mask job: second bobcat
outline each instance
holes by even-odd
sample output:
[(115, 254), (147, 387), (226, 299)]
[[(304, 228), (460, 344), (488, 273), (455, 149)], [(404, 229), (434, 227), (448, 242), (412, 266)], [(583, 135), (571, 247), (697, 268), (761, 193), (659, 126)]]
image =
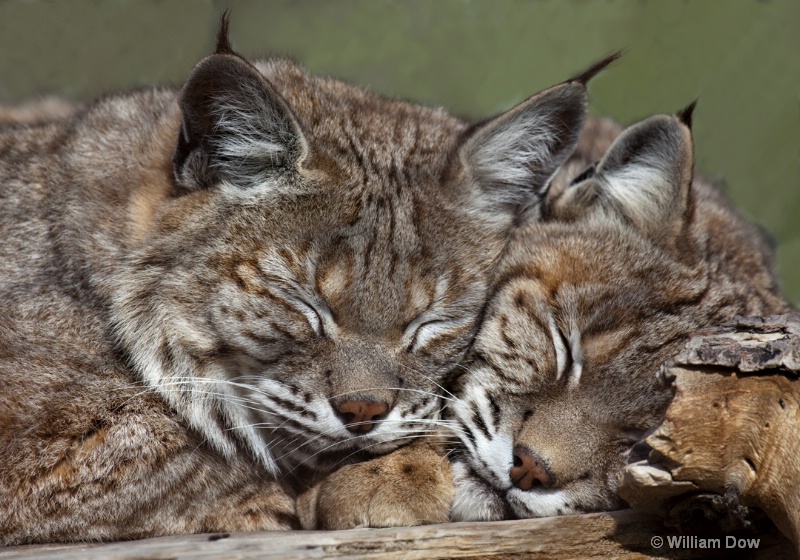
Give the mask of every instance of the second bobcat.
[[(789, 311), (789, 305), (780, 297), (772, 268), (772, 250), (757, 227), (747, 222), (712, 185), (693, 178), (692, 106), (676, 116), (656, 116), (622, 131), (609, 121), (590, 121), (575, 154), (552, 184), (540, 216), (518, 232), (496, 272), (492, 297), (463, 373), (453, 385), (449, 411), (453, 435), (458, 441), (451, 464), (435, 460), (436, 445), (346, 468), (301, 500), (301, 513), (308, 525), (344, 527), (353, 516), (337, 496), (350, 478), (358, 476), (362, 487), (373, 484), (372, 517), (359, 524), (386, 525), (447, 520), (490, 520), (547, 516), (615, 509), (623, 505), (616, 492), (622, 471), (635, 443), (658, 424), (671, 400), (671, 392), (656, 379), (659, 366), (678, 352), (695, 330), (728, 321), (736, 315), (767, 315)], [(565, 179), (601, 156), (599, 163), (570, 181)], [(435, 484), (419, 485), (419, 475), (437, 476)]]

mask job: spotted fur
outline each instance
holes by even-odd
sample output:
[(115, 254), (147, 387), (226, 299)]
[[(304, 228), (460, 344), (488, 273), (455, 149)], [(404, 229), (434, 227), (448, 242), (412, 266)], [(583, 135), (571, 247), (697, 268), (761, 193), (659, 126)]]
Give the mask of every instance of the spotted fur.
[[(692, 179), (692, 145), (687, 111), (677, 116), (657, 116), (626, 129), (601, 159), (602, 138), (614, 137), (615, 125), (594, 121), (586, 134), (594, 134), (595, 144), (582, 141), (571, 169), (600, 160), (596, 167), (571, 184), (561, 175), (544, 206), (542, 219), (518, 232), (498, 270), (492, 298), (451, 409), (455, 433), (465, 450), (452, 471), (456, 487), (452, 519), (469, 520), (548, 516), (613, 509), (622, 505), (615, 492), (621, 471), (634, 444), (659, 423), (672, 394), (656, 380), (658, 367), (677, 352), (695, 329), (722, 323), (737, 315), (765, 315), (786, 312), (789, 305), (779, 296), (771, 261), (771, 249), (758, 229), (744, 220), (711, 184)], [(514, 473), (526, 452), (538, 462), (537, 476), (527, 489), (514, 483)]]
[[(109, 96), (60, 118), (0, 128), (0, 480), (0, 543), (130, 538), (182, 532), (288, 528), (294, 526), (293, 485), (298, 478), (389, 451), (432, 429), (441, 411), (440, 386), (465, 353), (476, 332), (492, 271), (524, 208), (538, 208), (544, 184), (573, 149), (586, 114), (585, 78), (575, 79), (546, 90), (500, 116), (472, 126), (442, 111), (381, 97), (335, 80), (314, 76), (284, 59), (251, 63), (232, 51), (223, 27), (216, 53), (198, 63), (180, 92), (156, 89)], [(352, 432), (336, 407), (352, 400), (385, 403), (387, 410), (370, 431)]]

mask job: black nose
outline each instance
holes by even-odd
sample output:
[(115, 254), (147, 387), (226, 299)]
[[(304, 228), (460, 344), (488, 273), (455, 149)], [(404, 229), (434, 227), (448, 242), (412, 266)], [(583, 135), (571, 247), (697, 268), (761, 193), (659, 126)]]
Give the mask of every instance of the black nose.
[(513, 466), (510, 471), (511, 480), (515, 487), (524, 490), (530, 490), (537, 487), (550, 488), (553, 484), (553, 477), (545, 462), (528, 448), (518, 444), (514, 449)]
[(382, 401), (354, 400), (348, 400), (334, 406), (335, 411), (350, 432), (355, 433), (368, 433), (373, 429), (374, 423), (384, 418), (389, 410), (388, 404)]

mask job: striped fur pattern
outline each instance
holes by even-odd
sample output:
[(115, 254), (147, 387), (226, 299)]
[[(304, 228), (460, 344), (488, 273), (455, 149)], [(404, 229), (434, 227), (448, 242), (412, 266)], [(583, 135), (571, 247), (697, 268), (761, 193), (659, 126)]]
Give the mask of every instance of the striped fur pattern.
[[(0, 130), (0, 500), (0, 543), (121, 539), (183, 532), (289, 528), (296, 525), (292, 495), (300, 473), (314, 475), (359, 459), (385, 453), (432, 429), (441, 413), (440, 385), (463, 357), (476, 332), (492, 270), (512, 232), (521, 207), (537, 207), (543, 185), (573, 150), (587, 111), (584, 81), (573, 79), (534, 96), (500, 117), (472, 126), (441, 111), (381, 97), (335, 80), (312, 76), (295, 64), (281, 59), (251, 63), (231, 51), (223, 31), (218, 52), (197, 64), (181, 92), (155, 89), (117, 95), (45, 119), (43, 110), (26, 125), (22, 117)], [(351, 400), (387, 405), (369, 431), (350, 430), (336, 407)]]
[[(659, 423), (672, 394), (656, 380), (658, 367), (676, 353), (694, 330), (727, 321), (735, 315), (765, 315), (787, 312), (788, 306), (778, 293), (771, 263), (771, 251), (760, 231), (742, 218), (711, 185), (692, 178), (692, 149), (688, 112), (675, 116), (655, 116), (624, 131), (601, 159), (604, 138), (614, 137), (616, 125), (594, 121), (587, 130), (596, 140), (581, 143), (569, 172), (600, 159), (596, 166), (570, 185), (561, 174), (547, 200), (542, 219), (519, 232), (499, 268), (492, 298), (451, 407), (454, 430), (464, 448), (453, 469), (456, 492), (451, 516), (456, 520), (470, 520), (535, 517), (613, 509), (622, 505), (615, 492), (622, 468), (631, 454), (632, 446)], [(515, 483), (525, 454), (535, 459), (536, 471), (530, 484)]]

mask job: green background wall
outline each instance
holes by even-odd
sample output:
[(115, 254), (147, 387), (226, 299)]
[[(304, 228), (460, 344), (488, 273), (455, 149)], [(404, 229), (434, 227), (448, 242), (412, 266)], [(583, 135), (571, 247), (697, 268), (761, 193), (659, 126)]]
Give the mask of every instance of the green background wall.
[(139, 0), (41, 2), (0, 0), (0, 103), (18, 102), (36, 93), (52, 92), (82, 101), (107, 91), (154, 84), (179, 85), (195, 62), (211, 51), (219, 13), (232, 7), (232, 42), (244, 55), (285, 55), (304, 63), (310, 70), (351, 80), (378, 92), (445, 107), (462, 116), (483, 117), (507, 107), (534, 92), (566, 78), (614, 50), (626, 49), (623, 59), (591, 84), (593, 114), (611, 116), (626, 124), (657, 112), (673, 112), (699, 96), (695, 120), (697, 170), (718, 181), (749, 216), (773, 232), (779, 241), (778, 264), (785, 292), (800, 303), (800, 0), (706, 0), (528, 0), (313, 0), (256, 2), (238, 1)]

